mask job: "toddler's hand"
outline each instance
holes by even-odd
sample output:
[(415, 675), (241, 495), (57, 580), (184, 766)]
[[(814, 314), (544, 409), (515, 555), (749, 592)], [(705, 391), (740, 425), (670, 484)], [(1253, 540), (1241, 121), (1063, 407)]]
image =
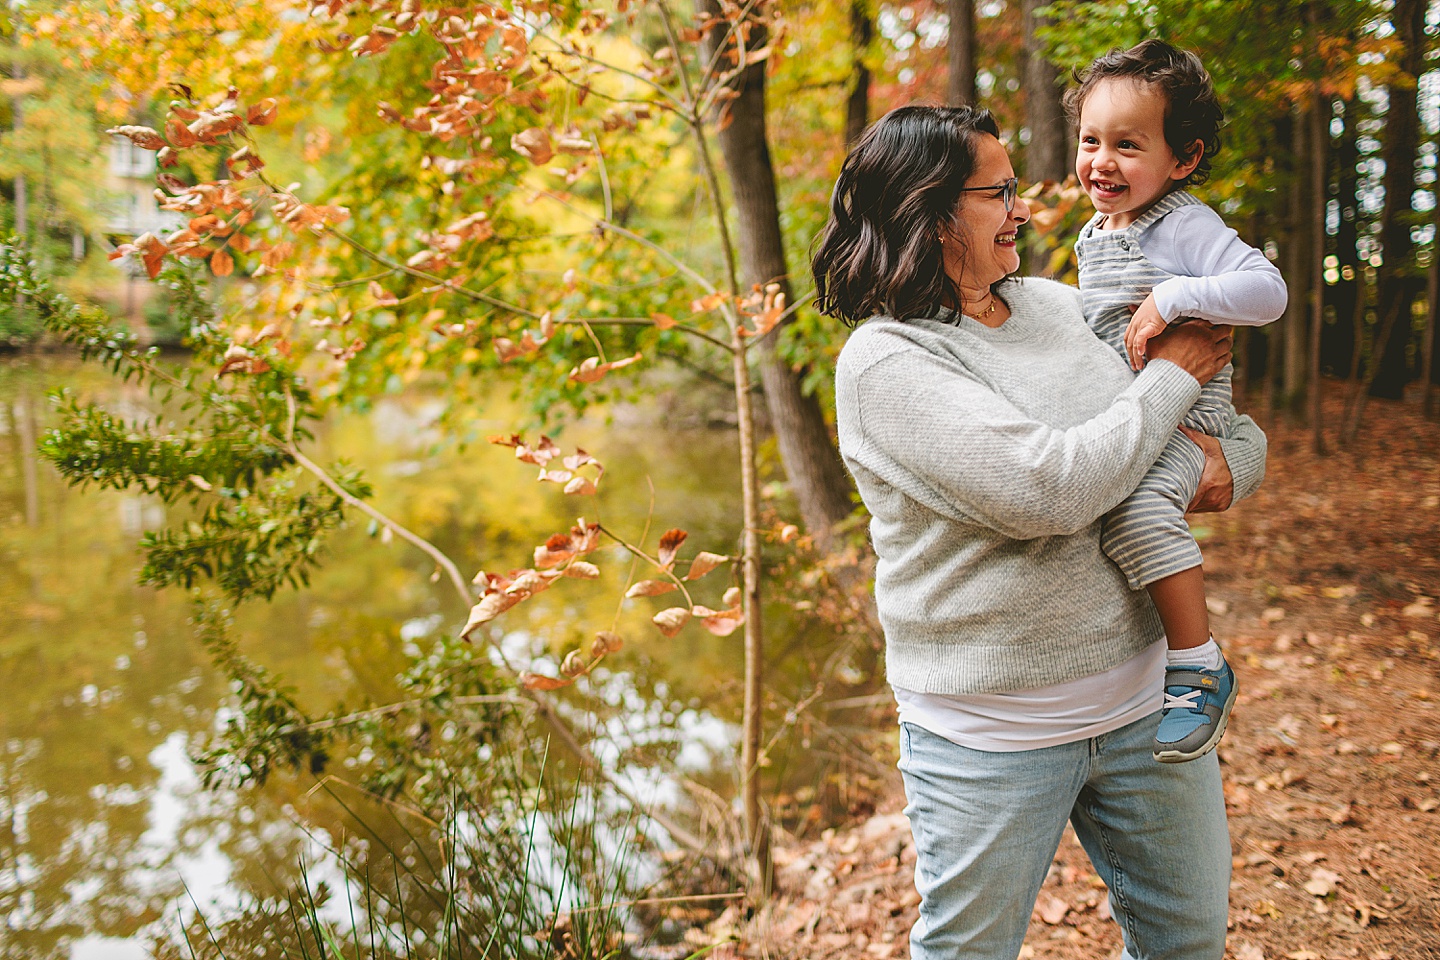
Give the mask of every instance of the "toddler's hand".
[(1159, 313), (1152, 294), (1136, 309), (1124, 335), (1125, 348), (1133, 369), (1138, 371), (1144, 367), (1146, 359), (1146, 345), (1151, 338), (1165, 331), (1169, 326)]

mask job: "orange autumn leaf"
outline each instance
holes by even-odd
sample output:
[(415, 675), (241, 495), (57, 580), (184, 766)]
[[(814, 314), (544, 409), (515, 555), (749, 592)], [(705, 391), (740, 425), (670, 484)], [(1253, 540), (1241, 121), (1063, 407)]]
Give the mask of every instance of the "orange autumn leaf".
[(541, 691), (550, 691), (563, 688), (570, 685), (574, 682), (572, 678), (557, 678), (526, 671), (519, 674), (519, 682), (527, 689)]
[(569, 379), (582, 383), (591, 383), (596, 382), (603, 378), (609, 371), (630, 365), (642, 359), (642, 354), (638, 352), (632, 356), (617, 361), (601, 363), (598, 357), (590, 357), (570, 371)]
[(210, 258), (210, 267), (215, 276), (220, 277), (230, 276), (233, 272), (234, 266), (233, 258), (224, 248), (214, 250)]
[(683, 579), (687, 581), (694, 581), (704, 576), (720, 565), (729, 561), (729, 557), (705, 551), (701, 551), (691, 562), (689, 570)]
[(668, 570), (673, 564), (679, 547), (689, 535), (684, 529), (672, 528), (664, 533), (660, 539), (657, 557), (660, 564), (663, 568)]
[(692, 617), (691, 611), (684, 607), (672, 607), (657, 613), (651, 620), (665, 637), (674, 637)]
[(673, 582), (657, 580), (643, 580), (635, 583), (627, 590), (625, 597), (630, 598), (656, 596), (675, 591), (679, 588)]

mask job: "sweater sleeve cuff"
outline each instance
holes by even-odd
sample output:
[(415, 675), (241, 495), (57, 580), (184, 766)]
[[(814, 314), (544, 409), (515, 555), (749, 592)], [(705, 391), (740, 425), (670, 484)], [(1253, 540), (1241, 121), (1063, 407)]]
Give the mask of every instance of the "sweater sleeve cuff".
[(1241, 416), (1233, 423), (1230, 438), (1220, 440), (1220, 445), (1233, 479), (1233, 503), (1254, 495), (1264, 478), (1266, 465), (1267, 439), (1263, 431), (1247, 416)]
[(1182, 368), (1170, 361), (1157, 359), (1148, 363), (1137, 377), (1131, 389), (1143, 392), (1146, 397), (1168, 413), (1173, 413), (1177, 425), (1185, 412), (1199, 399), (1201, 387), (1198, 381)]

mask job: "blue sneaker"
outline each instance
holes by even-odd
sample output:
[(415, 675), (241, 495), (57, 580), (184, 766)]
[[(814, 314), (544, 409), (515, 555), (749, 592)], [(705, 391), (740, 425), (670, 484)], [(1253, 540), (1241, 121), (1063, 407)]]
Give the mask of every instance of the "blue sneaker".
[(1227, 661), (1218, 670), (1210, 670), (1195, 666), (1179, 666), (1166, 669), (1161, 721), (1154, 740), (1153, 755), (1157, 761), (1169, 763), (1186, 762), (1202, 756), (1214, 749), (1224, 734), (1237, 693), (1235, 676)]

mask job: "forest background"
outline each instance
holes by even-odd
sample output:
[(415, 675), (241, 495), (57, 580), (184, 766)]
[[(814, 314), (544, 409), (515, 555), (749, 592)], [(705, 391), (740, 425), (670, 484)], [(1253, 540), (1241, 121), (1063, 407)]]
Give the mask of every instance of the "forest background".
[[(818, 829), (854, 803), (854, 784), (801, 791), (765, 773), (782, 732), (822, 729), (816, 705), (869, 695), (878, 641), (866, 601), (865, 528), (832, 442), (829, 373), (846, 331), (810, 309), (807, 257), (847, 144), (886, 109), (918, 100), (979, 103), (995, 112), (1036, 212), (1024, 241), (1028, 272), (1073, 279), (1071, 240), (1090, 210), (1069, 176), (1075, 147), (1058, 102), (1072, 70), (1106, 49), (1157, 34), (1199, 53), (1215, 77), (1229, 121), (1205, 198), (1285, 272), (1291, 307), (1279, 323), (1239, 334), (1241, 401), (1304, 433), (1315, 456), (1354, 452), (1373, 397), (1434, 414), (1440, 76), (1432, 67), (1440, 10), (1425, 2), (1016, 2), (619, 5), (235, 2), (87, 2), (10, 4), (0, 48), (8, 75), (0, 104), (0, 233), (7, 233), (0, 335), (17, 352), (68, 346), (145, 389), (158, 406), (137, 416), (74, 386), (37, 447), (71, 484), (143, 491), (172, 509), (142, 540), (145, 584), (197, 590), (197, 639), (233, 688), (199, 763), (212, 784), (330, 783), (336, 767), (366, 796), (425, 813), (426, 826), (379, 830), (336, 853), (358, 881), (363, 916), (385, 921), (368, 953), (467, 955), (504, 940), (512, 952), (627, 949), (649, 937), (675, 940), (685, 917), (628, 903), (682, 895), (767, 898), (774, 830)], [(231, 608), (303, 587), (318, 568), (350, 562), (324, 545), (346, 522), (364, 524), (396, 563), (431, 579), (443, 628), (428, 649), (402, 643), (399, 624), (379, 642), (400, 670), (337, 707), (286, 687), (230, 627)], [(490, 504), (515, 515), (501, 536), (476, 537), (444, 510), (392, 510), (362, 474), (313, 450), (325, 418), (418, 390), (436, 400), (437, 445), (513, 451), (583, 519), (558, 533), (522, 500)], [(620, 761), (662, 768), (676, 754), (618, 742), (605, 686), (639, 629), (671, 638), (702, 630), (742, 645), (732, 777), (689, 785), (685, 801), (662, 810)], [(656, 408), (715, 421), (734, 435), (734, 467), (716, 471), (738, 513), (732, 539), (695, 545), (654, 506), (666, 496), (606, 456), (603, 428), (591, 453), (541, 437)], [(212, 931), (201, 909), (181, 914), (203, 950), (247, 942), (280, 910), (292, 950), (340, 935), (295, 870)], [(521, 651), (507, 643), (508, 610), (592, 587), (625, 603)], [(765, 605), (802, 610), (828, 638), (792, 690), (766, 685)], [(31, 902), (18, 866), (5, 895), (42, 952), (76, 934)], [(406, 846), (437, 852), (434, 868), (413, 863), (382, 884), (366, 871), (372, 852)], [(617, 836), (628, 832), (641, 857), (691, 850), (685, 869), (622, 869)], [(541, 811), (565, 865), (541, 879), (528, 869)], [(521, 882), (477, 884), (475, 866), (504, 854)], [(633, 528), (595, 520), (593, 503), (638, 503)], [(116, 230), (116, 202), (152, 218), (153, 230)], [(511, 425), (492, 433), (498, 395)]]

